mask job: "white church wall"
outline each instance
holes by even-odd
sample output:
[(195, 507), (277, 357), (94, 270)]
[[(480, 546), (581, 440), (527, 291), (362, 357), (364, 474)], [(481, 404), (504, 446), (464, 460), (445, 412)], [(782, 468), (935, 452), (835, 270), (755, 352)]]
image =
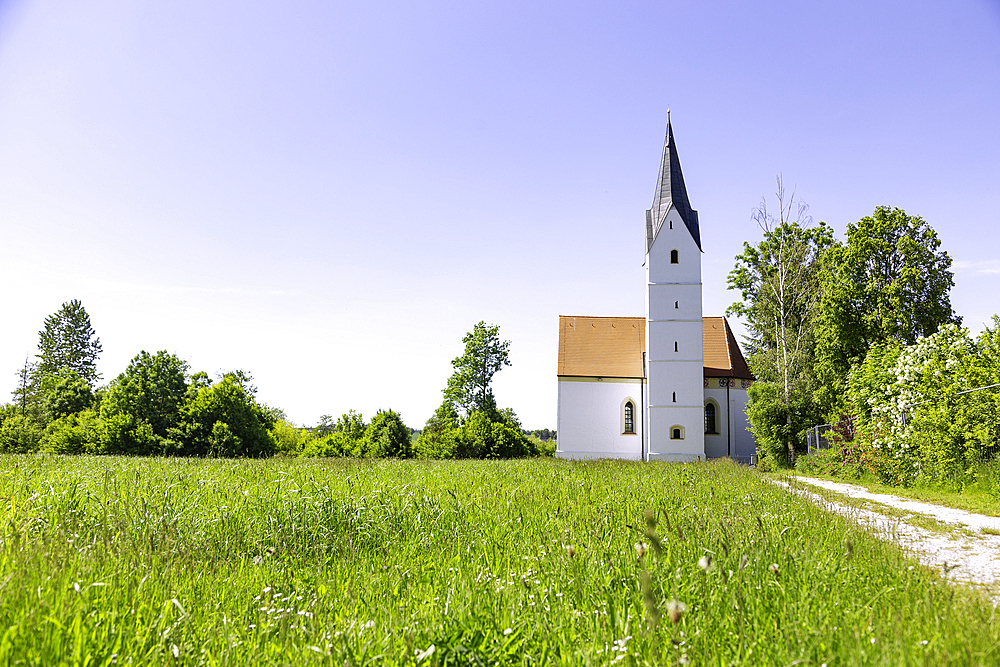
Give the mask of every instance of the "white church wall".
[(703, 325), (700, 318), (694, 322), (671, 322), (653, 321), (647, 322), (648, 348), (648, 359), (658, 361), (687, 361), (696, 363), (698, 372), (703, 368)]
[(703, 370), (702, 366), (686, 362), (658, 362), (652, 361), (648, 363), (650, 376), (662, 377), (662, 382), (649, 385), (649, 404), (653, 406), (674, 407), (694, 407), (700, 409), (703, 403), (702, 382)]
[(737, 388), (731, 390), (731, 399), (734, 412), (733, 420), (735, 449), (734, 456), (739, 463), (748, 465), (756, 462), (756, 446), (746, 414), (746, 407), (748, 400), (748, 393), (746, 389)]
[[(611, 458), (642, 460), (642, 429), (644, 425), (642, 405), (645, 388), (641, 379), (577, 378), (560, 377), (558, 382), (557, 457), (574, 459)], [(622, 404), (628, 397), (634, 401), (635, 434), (622, 434)]]
[(718, 405), (717, 420), (718, 435), (705, 434), (706, 454), (707, 458), (730, 457), (745, 465), (755, 461), (755, 445), (746, 417), (745, 410), (748, 397), (745, 380), (725, 378), (707, 378), (706, 382), (709, 386), (704, 389), (705, 400), (712, 399)]
[[(701, 283), (701, 252), (676, 209), (670, 209), (662, 228), (656, 236), (648, 254), (647, 261), (650, 271), (648, 278), (650, 283)], [(671, 250), (678, 250), (678, 263), (671, 263)]]
[(701, 285), (681, 284), (654, 284), (647, 285), (647, 301), (646, 306), (649, 319), (655, 321), (700, 321), (702, 317), (702, 290)]
[[(703, 420), (703, 410), (700, 406), (676, 408), (664, 408), (651, 405), (649, 409), (649, 460), (674, 461), (687, 462), (705, 459), (705, 448)], [(674, 439), (672, 430), (681, 427), (682, 439)]]

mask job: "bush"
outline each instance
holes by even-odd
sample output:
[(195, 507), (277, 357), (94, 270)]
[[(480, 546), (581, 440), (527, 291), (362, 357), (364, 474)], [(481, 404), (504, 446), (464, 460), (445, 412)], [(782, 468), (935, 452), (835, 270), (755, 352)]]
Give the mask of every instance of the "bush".
[(409, 429), (404, 425), (399, 414), (391, 410), (384, 411), (379, 410), (368, 427), (363, 438), (362, 449), (366, 457), (391, 458), (408, 458), (412, 456), (411, 442)]
[(43, 428), (41, 424), (29, 415), (23, 415), (18, 412), (6, 415), (0, 425), (0, 452), (11, 453), (26, 453), (33, 452), (39, 449)]
[(334, 423), (330, 423), (331, 418), (325, 415), (320, 427), (322, 435), (307, 441), (300, 455), (304, 457), (359, 457), (364, 455), (364, 445), (363, 441), (368, 429), (362, 415), (350, 409)]
[(52, 421), (46, 428), (41, 440), (41, 448), (45, 451), (61, 454), (72, 454), (95, 453), (101, 451), (104, 434), (104, 427), (99, 415), (95, 410), (85, 410), (81, 412), (69, 414)]
[(199, 389), (195, 398), (183, 405), (179, 427), (169, 432), (176, 453), (187, 455), (229, 457), (243, 456), (254, 457), (269, 456), (277, 451), (277, 443), (270, 431), (274, 424), (273, 417), (256, 402), (251, 394), (234, 374), (226, 374), (217, 384)]

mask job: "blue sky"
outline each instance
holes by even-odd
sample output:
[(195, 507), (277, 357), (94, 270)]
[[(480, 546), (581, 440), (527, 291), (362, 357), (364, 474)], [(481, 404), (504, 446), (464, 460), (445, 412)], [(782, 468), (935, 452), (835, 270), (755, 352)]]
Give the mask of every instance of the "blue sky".
[(1000, 2), (643, 2), (134, 2), (0, 2), (0, 366), (13, 390), (16, 370), (34, 350), (43, 319), (73, 297), (82, 300), (105, 347), (98, 369), (110, 381), (139, 350), (170, 350), (209, 374), (240, 367), (255, 376), (262, 400), (304, 424), (354, 408), (369, 417), (379, 408), (397, 409), (410, 426), (420, 427), (437, 406), (463, 335), (479, 320), (500, 325), (514, 363), (494, 381), (499, 403), (514, 408), (528, 428), (555, 427), (557, 315), (642, 315), (644, 211), (652, 201), (668, 106), (692, 204), (701, 214), (706, 315), (720, 315), (735, 297), (724, 281), (743, 242), (760, 239), (749, 214), (763, 196), (772, 197), (776, 175), (838, 233), (879, 205), (897, 206), (930, 222), (955, 262), (954, 308), (977, 331), (997, 312), (1000, 289)]

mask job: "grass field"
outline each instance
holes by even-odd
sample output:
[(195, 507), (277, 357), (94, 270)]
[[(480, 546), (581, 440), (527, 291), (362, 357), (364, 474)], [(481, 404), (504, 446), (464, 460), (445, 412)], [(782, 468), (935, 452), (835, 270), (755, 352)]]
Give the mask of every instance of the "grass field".
[(550, 460), (491, 461), (197, 460), (5, 456), (0, 457), (0, 664), (90, 665), (159, 664), (421, 664), (892, 665), (997, 664), (1000, 632), (992, 605), (971, 591), (948, 586), (886, 544), (768, 483), (760, 474), (725, 462), (696, 465), (561, 462)]

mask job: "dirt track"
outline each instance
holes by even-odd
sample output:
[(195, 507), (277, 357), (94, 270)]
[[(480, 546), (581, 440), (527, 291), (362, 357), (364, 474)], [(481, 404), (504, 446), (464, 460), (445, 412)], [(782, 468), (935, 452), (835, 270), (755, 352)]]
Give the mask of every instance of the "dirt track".
[[(795, 482), (818, 487), (853, 498), (871, 501), (865, 509), (829, 500), (819, 495), (780, 481), (774, 482), (810, 499), (829, 510), (849, 517), (888, 539), (894, 540), (910, 551), (925, 565), (940, 568), (947, 578), (985, 588), (996, 604), (1000, 605), (1000, 517), (993, 517), (903, 498), (888, 494), (873, 493), (855, 485), (803, 477), (792, 477)], [(928, 517), (944, 525), (941, 531), (923, 528), (913, 524), (913, 520), (926, 521)], [(905, 512), (903, 516), (890, 516), (879, 511), (879, 505)]]

